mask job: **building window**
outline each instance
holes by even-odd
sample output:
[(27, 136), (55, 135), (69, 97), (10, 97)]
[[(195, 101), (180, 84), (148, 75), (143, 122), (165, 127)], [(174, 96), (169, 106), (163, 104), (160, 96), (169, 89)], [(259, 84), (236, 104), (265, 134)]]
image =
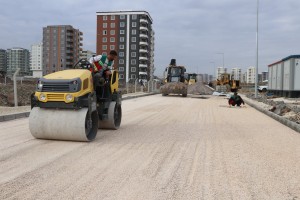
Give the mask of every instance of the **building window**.
[(132, 22), (132, 27), (136, 27), (137, 25), (137, 23), (136, 22)]
[(103, 16), (103, 20), (107, 20), (107, 16)]
[(120, 15), (120, 19), (125, 19), (125, 15)]
[(110, 35), (115, 35), (115, 30), (110, 30)]
[[(124, 59), (119, 59), (119, 64), (124, 64)], [(118, 69), (121, 71), (120, 68), (122, 68), (123, 68), (123, 72), (124, 71), (124, 67), (121, 67)]]
[(124, 57), (124, 52), (119, 52), (119, 57)]
[(132, 59), (131, 62), (132, 65), (136, 65), (136, 59)]
[(136, 52), (131, 52), (131, 57), (136, 57)]
[(134, 44), (131, 45), (131, 50), (136, 50), (136, 45)]
[(131, 77), (131, 79), (136, 79), (136, 75), (134, 74), (132, 74)]
[(132, 29), (132, 35), (136, 35), (136, 29)]
[(107, 50), (107, 45), (102, 45), (102, 50)]
[(115, 38), (113, 37), (111, 37), (110, 40), (110, 42), (115, 42)]
[[(107, 52), (103, 52), (102, 55), (107, 55)], [(105, 44), (105, 46), (106, 46), (106, 45)]]
[(107, 30), (103, 30), (103, 35), (107, 35)]
[(115, 50), (115, 45), (110, 45), (110, 50)]
[(124, 42), (125, 40), (125, 38), (124, 37), (120, 37), (120, 42)]
[(122, 72), (124, 71), (124, 67), (119, 67), (119, 71)]
[(125, 34), (125, 30), (120, 30), (120, 34)]
[(124, 49), (124, 45), (119, 45), (119, 49)]
[(107, 37), (103, 37), (102, 40), (102, 42), (107, 42)]
[(111, 20), (115, 20), (115, 15), (111, 15), (110, 19), (111, 17)]
[(119, 74), (119, 79), (124, 79), (124, 75), (123, 74)]
[(120, 27), (125, 27), (125, 22), (120, 22)]
[(136, 67), (131, 67), (131, 72), (136, 72)]
[(111, 23), (110, 26), (111, 28), (115, 28), (115, 23)]
[(107, 28), (107, 23), (103, 23), (103, 28)]
[(137, 15), (135, 14), (133, 14), (132, 17), (133, 20), (136, 20), (137, 19)]
[(132, 37), (131, 40), (131, 42), (136, 42), (136, 37)]

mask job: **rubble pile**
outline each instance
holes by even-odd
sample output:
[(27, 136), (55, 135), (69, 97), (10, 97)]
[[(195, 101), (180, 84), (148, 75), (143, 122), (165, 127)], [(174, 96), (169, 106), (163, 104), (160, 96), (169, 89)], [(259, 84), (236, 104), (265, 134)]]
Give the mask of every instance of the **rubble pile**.
[(213, 93), (213, 89), (205, 85), (204, 83), (200, 82), (195, 82), (197, 83), (188, 86), (188, 94), (203, 95), (212, 95)]
[(255, 98), (255, 94), (249, 92), (246, 96), (251, 99), (256, 101), (261, 102), (272, 107), (268, 110), (280, 116), (282, 116), (290, 120), (299, 124), (300, 124), (300, 100), (298, 99), (288, 99), (280, 98), (273, 96), (269, 96), (265, 94), (258, 94), (258, 98)]
[[(35, 91), (35, 87), (36, 87), (35, 81), (23, 81), (22, 84), (18, 81), (17, 84), (18, 106), (23, 106), (30, 105), (30, 95)], [(14, 96), (13, 83), (11, 82), (6, 83), (8, 84), (0, 84), (0, 106), (14, 106)]]

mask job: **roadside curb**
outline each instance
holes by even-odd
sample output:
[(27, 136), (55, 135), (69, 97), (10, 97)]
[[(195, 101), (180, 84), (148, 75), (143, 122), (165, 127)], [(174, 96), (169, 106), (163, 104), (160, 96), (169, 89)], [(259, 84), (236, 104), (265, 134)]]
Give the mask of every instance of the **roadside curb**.
[(0, 116), (0, 122), (8, 121), (22, 118), (27, 117), (29, 117), (30, 112), (23, 112), (21, 113), (17, 113), (13, 114), (5, 115)]
[(256, 105), (249, 100), (244, 98), (243, 100), (249, 105), (259, 111), (265, 114), (281, 123), (298, 132), (299, 134), (300, 132), (300, 125), (287, 119), (272, 112), (264, 109)]
[[(0, 116), (0, 122), (2, 122), (18, 119), (22, 118), (29, 117), (30, 113), (31, 112), (21, 112), (23, 113), (19, 113), (4, 115)], [(148, 96), (157, 94), (159, 93), (147, 93), (143, 94), (131, 95), (122, 97), (122, 100), (126, 100), (136, 98)]]

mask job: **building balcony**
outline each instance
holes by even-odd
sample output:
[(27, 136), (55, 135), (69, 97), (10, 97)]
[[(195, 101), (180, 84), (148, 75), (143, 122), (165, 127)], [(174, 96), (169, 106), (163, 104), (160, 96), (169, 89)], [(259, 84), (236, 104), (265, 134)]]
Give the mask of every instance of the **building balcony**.
[(141, 25), (139, 29), (142, 31), (145, 30), (143, 31), (148, 31), (149, 30), (148, 27), (142, 26)]
[(148, 38), (148, 35), (144, 34), (140, 34), (139, 37), (142, 38)]
[(147, 23), (148, 25), (148, 20), (144, 19), (140, 19), (140, 23)]
[(147, 72), (141, 72), (140, 70), (139, 75), (147, 75)]
[(139, 49), (139, 53), (148, 53), (148, 50), (146, 49)]
[(141, 57), (143, 56), (139, 57), (139, 60), (148, 60), (148, 58), (146, 57)]
[(142, 42), (144, 41), (140, 42), (139, 41), (139, 45), (140, 45), (144, 46), (142, 45), (147, 46), (149, 45), (148, 42)]
[(139, 64), (139, 68), (147, 68), (147, 65), (145, 64)]

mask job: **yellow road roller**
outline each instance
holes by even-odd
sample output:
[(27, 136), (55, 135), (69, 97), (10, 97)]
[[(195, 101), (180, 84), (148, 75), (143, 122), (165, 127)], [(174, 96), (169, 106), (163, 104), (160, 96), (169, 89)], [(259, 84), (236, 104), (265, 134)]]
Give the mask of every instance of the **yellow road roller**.
[(106, 80), (100, 85), (95, 86), (93, 82), (93, 74), (90, 63), (85, 59), (81, 59), (75, 64), (74, 68), (52, 73), (40, 78), (37, 84), (35, 93), (31, 94), (31, 110), (29, 118), (29, 128), (31, 133), (35, 138), (42, 139), (60, 140), (83, 141), (92, 141), (96, 136), (99, 129), (110, 129), (115, 130), (120, 127), (122, 115), (121, 100), (121, 93), (118, 89), (118, 72), (113, 70), (108, 80)]

